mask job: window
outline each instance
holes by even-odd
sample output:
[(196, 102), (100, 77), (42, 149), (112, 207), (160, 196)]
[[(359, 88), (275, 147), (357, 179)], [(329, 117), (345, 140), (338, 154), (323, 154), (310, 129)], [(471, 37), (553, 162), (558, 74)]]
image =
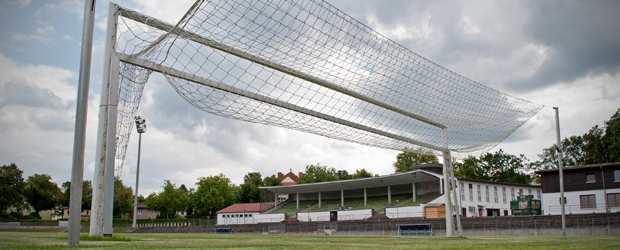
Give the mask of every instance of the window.
[(511, 200), (515, 200), (515, 195), (514, 188), (511, 188)]
[(470, 201), (474, 202), (473, 201), (473, 196), (474, 198), (473, 193), (473, 184), (469, 184), (469, 195)]
[(142, 210), (140, 209), (137, 211), (138, 215), (142, 215)]
[(596, 181), (595, 174), (593, 173), (586, 173), (585, 178), (586, 176), (586, 183), (595, 183)]
[(620, 182), (620, 170), (614, 170), (614, 182)]
[(252, 214), (249, 214), (248, 217), (252, 217)]
[(461, 183), (461, 187), (459, 191), (461, 195), (461, 199), (464, 201), (465, 201), (465, 196), (464, 187), (464, 183)]
[(541, 190), (537, 190), (537, 199), (539, 199), (540, 201), (541, 197)]
[(596, 202), (595, 195), (581, 195), (580, 198), (581, 208), (596, 208)]
[(494, 187), (494, 199), (495, 203), (499, 203), (498, 191), (497, 187)]
[(485, 186), (486, 202), (489, 203), (490, 203), (490, 199), (489, 188), (488, 186)]
[(478, 198), (478, 202), (482, 202), (481, 193), (481, 189), (480, 185), (477, 185), (477, 192)]
[(528, 195), (532, 195), (532, 189), (528, 189)]
[(521, 187), (519, 190), (518, 196), (520, 196), (524, 195), (523, 190)]
[(475, 214), (475, 207), (471, 206), (469, 208), (469, 213), (473, 215)]
[(607, 202), (608, 207), (620, 207), (620, 193), (617, 193), (613, 194), (607, 194)]
[(507, 204), (507, 199), (506, 188), (504, 187), (502, 187), (503, 199), (503, 203), (506, 204)]

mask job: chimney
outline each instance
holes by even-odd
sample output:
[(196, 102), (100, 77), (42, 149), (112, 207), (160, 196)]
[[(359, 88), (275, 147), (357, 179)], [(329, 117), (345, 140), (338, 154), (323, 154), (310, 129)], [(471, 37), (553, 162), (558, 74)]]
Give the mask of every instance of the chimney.
[(299, 172), (299, 173), (298, 177), (302, 177), (300, 176), (304, 175), (303, 172)]
[(282, 172), (278, 172), (278, 177), (279, 179), (283, 179), (283, 175)]

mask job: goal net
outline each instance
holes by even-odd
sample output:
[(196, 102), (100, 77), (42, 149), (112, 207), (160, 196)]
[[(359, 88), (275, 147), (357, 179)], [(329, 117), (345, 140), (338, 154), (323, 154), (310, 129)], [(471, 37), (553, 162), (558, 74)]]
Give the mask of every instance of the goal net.
[(117, 5), (119, 14), (114, 52), (120, 59), (120, 94), (117, 133), (117, 167), (122, 165), (127, 143), (139, 104), (143, 87), (152, 72), (161, 72), (181, 96), (195, 107), (209, 113), (234, 119), (298, 130), (336, 139), (382, 148), (442, 155), (442, 150), (449, 150), (456, 155), (465, 155), (483, 152), (497, 145), (538, 112), (543, 106), (495, 90), (466, 78), (430, 61), (384, 36), (325, 2), (317, 0), (272, 1), (236, 0), (198, 0), (178, 23), (173, 25)]

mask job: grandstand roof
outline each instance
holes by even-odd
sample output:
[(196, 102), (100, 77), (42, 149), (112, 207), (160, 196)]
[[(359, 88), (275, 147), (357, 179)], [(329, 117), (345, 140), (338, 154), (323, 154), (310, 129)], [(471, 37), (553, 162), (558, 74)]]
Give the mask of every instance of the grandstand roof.
[(377, 187), (391, 185), (397, 185), (423, 181), (422, 178), (442, 178), (441, 175), (424, 170), (419, 169), (407, 172), (381, 176), (357, 179), (353, 179), (336, 181), (313, 183), (301, 184), (282, 186), (258, 187), (261, 189), (280, 194), (305, 193), (311, 192), (340, 190), (357, 189), (368, 187)]

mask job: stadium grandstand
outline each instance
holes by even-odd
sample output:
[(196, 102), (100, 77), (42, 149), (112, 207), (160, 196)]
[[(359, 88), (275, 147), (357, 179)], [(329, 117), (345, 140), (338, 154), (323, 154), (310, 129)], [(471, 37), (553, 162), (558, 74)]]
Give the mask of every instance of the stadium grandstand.
[[(424, 164), (412, 167), (413, 171), (382, 176), (325, 182), (279, 186), (261, 187), (261, 202), (250, 205), (235, 204), (218, 212), (218, 224), (248, 224), (280, 222), (285, 220), (298, 222), (340, 221), (418, 217), (429, 218), (445, 218), (445, 205), (442, 164)], [(510, 184), (458, 178), (455, 185), (459, 194), (459, 206), (453, 206), (453, 210), (460, 206), (462, 215), (471, 217), (511, 215), (509, 201), (514, 200), (516, 195), (540, 193), (540, 186)], [(252, 205), (252, 210), (246, 207)]]

